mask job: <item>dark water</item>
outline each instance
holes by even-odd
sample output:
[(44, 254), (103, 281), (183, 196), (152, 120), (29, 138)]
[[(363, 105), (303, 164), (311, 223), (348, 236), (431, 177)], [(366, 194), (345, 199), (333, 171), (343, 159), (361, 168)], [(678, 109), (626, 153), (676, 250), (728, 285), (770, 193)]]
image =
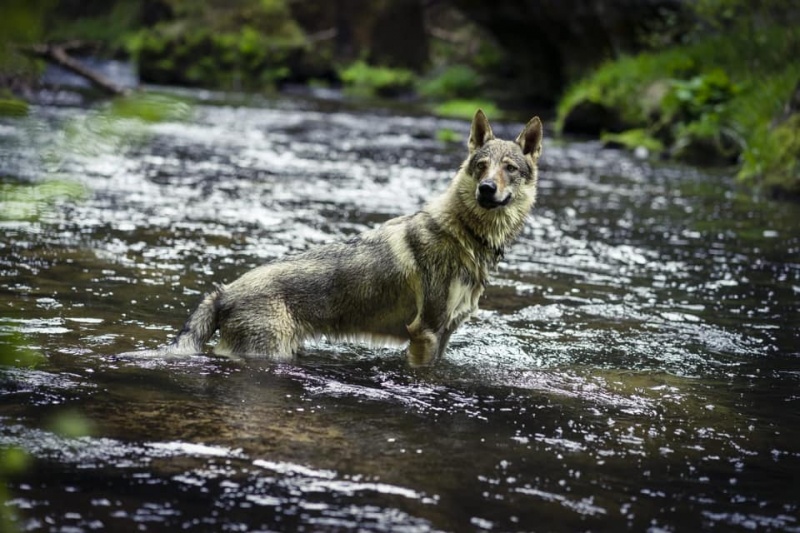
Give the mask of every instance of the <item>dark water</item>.
[[(298, 99), (236, 105), (178, 106), (170, 116), (190, 118), (147, 123), (74, 108), (34, 108), (28, 120), (0, 120), (0, 170), (8, 183), (47, 179), (69, 184), (69, 194), (31, 193), (24, 202), (4, 188), (0, 270), (0, 351), (39, 354), (38, 365), (0, 368), (0, 446), (23, 448), (31, 458), (24, 472), (6, 475), (8, 510), (17, 514), (22, 531), (231, 531), (304, 530), (425, 531), (670, 530), (723, 529), (800, 531), (800, 315), (800, 207), (753, 200), (734, 190), (729, 179), (635, 160), (592, 143), (562, 143), (547, 139), (541, 167), (539, 205), (483, 298), (480, 314), (455, 334), (447, 358), (428, 369), (410, 369), (399, 350), (320, 342), (308, 346), (293, 365), (205, 356), (169, 358), (124, 353), (159, 346), (175, 332), (205, 290), (267, 260), (362, 231), (398, 214), (411, 212), (446, 185), (466, 151), (435, 139), (441, 127), (465, 134), (469, 124), (390, 111), (358, 110)], [(496, 134), (513, 138), (522, 126), (493, 123)]]

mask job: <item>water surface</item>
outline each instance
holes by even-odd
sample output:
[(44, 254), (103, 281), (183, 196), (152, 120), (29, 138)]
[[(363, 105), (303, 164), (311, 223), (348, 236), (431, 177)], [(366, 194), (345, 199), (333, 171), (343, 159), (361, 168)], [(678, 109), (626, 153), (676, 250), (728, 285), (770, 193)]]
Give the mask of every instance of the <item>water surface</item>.
[[(347, 530), (402, 531), (650, 529), (656, 530), (747, 529), (799, 531), (800, 417), (798, 326), (800, 207), (750, 199), (735, 189), (727, 176), (707, 176), (692, 169), (636, 160), (593, 143), (546, 141), (540, 172), (539, 202), (518, 242), (507, 252), (475, 318), (454, 334), (447, 357), (429, 369), (408, 368), (401, 350), (320, 341), (307, 346), (293, 364), (203, 356), (167, 358), (146, 353), (171, 338), (211, 283), (230, 281), (254, 266), (321, 243), (343, 239), (419, 207), (446, 186), (466, 153), (462, 144), (442, 144), (434, 134), (443, 127), (467, 135), (468, 123), (303, 99), (239, 102), (209, 100), (200, 102), (152, 123), (110, 116), (98, 109), (34, 107), (29, 119), (0, 121), (0, 169), (7, 183), (67, 182), (81, 191), (11, 205), (7, 191), (3, 211), (34, 215), (3, 217), (0, 244), (0, 350), (41, 354), (38, 365), (0, 369), (0, 445), (23, 448), (32, 460), (24, 472), (8, 476), (9, 504), (24, 531), (160, 531)], [(523, 125), (492, 122), (495, 134), (512, 139)], [(88, 436), (70, 437), (63, 420), (82, 427)]]

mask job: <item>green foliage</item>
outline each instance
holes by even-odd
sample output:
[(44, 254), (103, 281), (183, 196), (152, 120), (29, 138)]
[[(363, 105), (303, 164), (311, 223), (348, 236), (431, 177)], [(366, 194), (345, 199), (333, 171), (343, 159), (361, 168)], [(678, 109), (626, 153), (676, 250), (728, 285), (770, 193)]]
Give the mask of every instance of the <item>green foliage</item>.
[[(54, 180), (34, 185), (22, 184), (6, 184), (0, 183), (0, 220), (35, 220), (50, 209), (55, 203), (66, 200), (77, 200), (83, 198), (86, 194), (85, 188), (78, 183), (67, 181)], [(3, 360), (0, 356), (0, 364), (9, 364)]]
[(656, 153), (664, 151), (664, 146), (662, 142), (654, 137), (647, 129), (641, 128), (637, 128), (624, 131), (620, 133), (605, 133), (601, 135), (601, 140), (606, 143), (618, 145), (630, 149), (634, 149), (639, 147), (643, 147), (652, 152)]
[(55, 434), (68, 439), (74, 439), (89, 436), (93, 433), (94, 428), (92, 422), (81, 413), (73, 409), (70, 409), (59, 412), (48, 421), (48, 428)]
[(27, 116), (29, 109), (27, 102), (14, 98), (4, 98), (0, 97), (0, 117), (5, 116), (16, 117)]
[(447, 143), (457, 143), (462, 141), (462, 136), (454, 130), (449, 128), (442, 128), (436, 131), (436, 139), (442, 142)]
[(138, 119), (142, 121), (151, 123), (169, 121), (183, 121), (191, 117), (192, 107), (185, 101), (172, 96), (162, 95), (154, 93), (139, 93), (116, 98), (112, 101), (107, 111), (107, 116), (118, 119)]
[(479, 76), (474, 69), (466, 65), (455, 65), (447, 68), (434, 77), (423, 81), (419, 85), (419, 93), (427, 98), (441, 99), (464, 98), (472, 98), (479, 94), (480, 86), (481, 85)]
[(571, 86), (560, 100), (557, 107), (556, 130), (562, 131), (565, 119), (572, 110), (583, 102), (590, 102), (618, 110), (625, 123), (633, 127), (642, 127), (648, 125), (650, 107), (646, 104), (647, 100), (646, 89), (655, 82), (665, 79), (681, 79), (690, 77), (698, 72), (698, 62), (692, 57), (679, 50), (667, 50), (658, 54), (646, 53), (630, 56), (624, 56), (614, 61), (609, 61), (600, 66), (592, 75), (579, 81)]
[(30, 457), (23, 449), (16, 447), (5, 447), (0, 449), (0, 531), (9, 533), (18, 531), (17, 520), (12, 510), (6, 503), (9, 499), (9, 493), (5, 481), (6, 476), (17, 475), (24, 472), (28, 468), (30, 461)]
[(562, 97), (557, 110), (557, 127), (560, 132), (566, 120), (584, 102), (593, 102), (621, 118), (623, 127), (643, 130), (671, 147), (671, 152), (678, 156), (715, 152), (711, 159), (727, 163), (739, 156), (739, 179), (751, 184), (779, 185), (797, 191), (797, 148), (795, 144), (796, 124), (790, 121), (778, 126), (776, 122), (800, 77), (800, 67), (796, 60), (800, 51), (800, 10), (791, 1), (771, 0), (755, 3), (738, 0), (701, 0), (691, 4), (696, 16), (697, 28), (687, 34), (685, 44), (625, 57), (606, 63), (590, 76), (574, 84)]
[[(6, 481), (7, 477), (23, 474), (30, 464), (30, 457), (22, 448), (13, 447), (0, 447), (0, 531), (9, 532), (17, 531), (17, 519), (11, 507), (7, 505), (10, 496)], [(20, 368), (33, 367), (44, 360), (44, 355), (27, 347), (22, 335), (17, 329), (0, 329), (0, 337), (2, 341), (0, 345), (0, 376), (4, 371), (4, 367), (16, 367)], [(1, 208), (0, 213), (4, 213)]]
[(370, 65), (363, 61), (356, 61), (338, 73), (340, 78), (350, 93), (366, 96), (395, 96), (412, 90), (416, 81), (416, 76), (409, 70)]
[(94, 16), (59, 16), (58, 10), (48, 18), (46, 32), (47, 40), (56, 42), (77, 39), (92, 42), (100, 42), (105, 43), (109, 49), (119, 49), (123, 47), (126, 34), (135, 30), (140, 23), (140, 16), (142, 8), (142, 0), (116, 0), (99, 4)]
[(433, 112), (439, 116), (463, 119), (472, 119), (477, 109), (483, 109), (487, 116), (494, 119), (502, 118), (502, 114), (498, 107), (492, 102), (485, 100), (473, 100), (458, 99), (447, 101), (435, 106)]
[(661, 108), (665, 120), (687, 122), (700, 119), (710, 114), (717, 115), (724, 111), (726, 104), (739, 92), (739, 88), (731, 82), (727, 74), (722, 69), (715, 69), (709, 72), (696, 76), (688, 80), (670, 80), (670, 86), (662, 101)]
[(22, 334), (15, 328), (10, 330), (2, 331), (2, 337), (3, 343), (0, 347), (0, 367), (22, 367), (20, 368), (34, 367), (45, 360), (44, 356), (40, 353), (32, 349), (27, 347)]
[(217, 32), (207, 27), (187, 29), (183, 24), (172, 26), (163, 26), (153, 29), (142, 30), (128, 40), (127, 46), (139, 63), (142, 76), (150, 81), (164, 83), (179, 83), (191, 85), (232, 89), (259, 89), (288, 76), (289, 72), (287, 65), (292, 55), (304, 45), (302, 39), (284, 40), (267, 36), (247, 25), (234, 32)]
[(746, 182), (778, 187), (796, 195), (800, 194), (800, 117), (796, 113), (782, 123), (770, 130), (759, 128), (761, 135), (750, 138), (742, 157), (743, 163), (738, 175), (740, 179)]
[(44, 32), (44, 23), (46, 15), (55, 3), (55, 0), (4, 0), (0, 20), (0, 73), (16, 73), (21, 72), (33, 75), (37, 70), (36, 64), (18, 52), (17, 46), (29, 44), (40, 41)]
[(0, 451), (0, 474), (16, 474), (24, 471), (28, 466), (31, 458), (22, 450), (18, 448), (5, 448)]
[(196, 3), (168, 0), (176, 16), (175, 20), (160, 23), (153, 27), (143, 28), (125, 38), (125, 46), (138, 62), (143, 79), (157, 83), (172, 83), (229, 89), (267, 89), (291, 74), (289, 66), (297, 55), (306, 48), (305, 36), (294, 20), (285, 0), (240, 0), (230, 3)]

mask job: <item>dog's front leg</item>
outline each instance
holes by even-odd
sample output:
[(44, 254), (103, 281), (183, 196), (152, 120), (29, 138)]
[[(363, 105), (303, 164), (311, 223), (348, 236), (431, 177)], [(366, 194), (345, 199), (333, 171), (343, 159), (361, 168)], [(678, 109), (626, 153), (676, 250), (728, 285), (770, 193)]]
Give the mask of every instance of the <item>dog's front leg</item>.
[(439, 351), (440, 335), (432, 328), (425, 325), (419, 318), (407, 327), (410, 338), (410, 342), (407, 354), (410, 366), (422, 366), (429, 365), (436, 357)]

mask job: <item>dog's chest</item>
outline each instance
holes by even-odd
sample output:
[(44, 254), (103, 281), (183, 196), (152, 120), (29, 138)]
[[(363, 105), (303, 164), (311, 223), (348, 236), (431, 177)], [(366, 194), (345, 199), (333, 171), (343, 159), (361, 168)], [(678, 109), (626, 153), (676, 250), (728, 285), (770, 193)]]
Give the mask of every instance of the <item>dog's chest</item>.
[(470, 283), (460, 279), (454, 279), (451, 283), (449, 289), (447, 303), (447, 315), (449, 323), (459, 322), (474, 312), (477, 308), (479, 298), (483, 291), (483, 284)]

